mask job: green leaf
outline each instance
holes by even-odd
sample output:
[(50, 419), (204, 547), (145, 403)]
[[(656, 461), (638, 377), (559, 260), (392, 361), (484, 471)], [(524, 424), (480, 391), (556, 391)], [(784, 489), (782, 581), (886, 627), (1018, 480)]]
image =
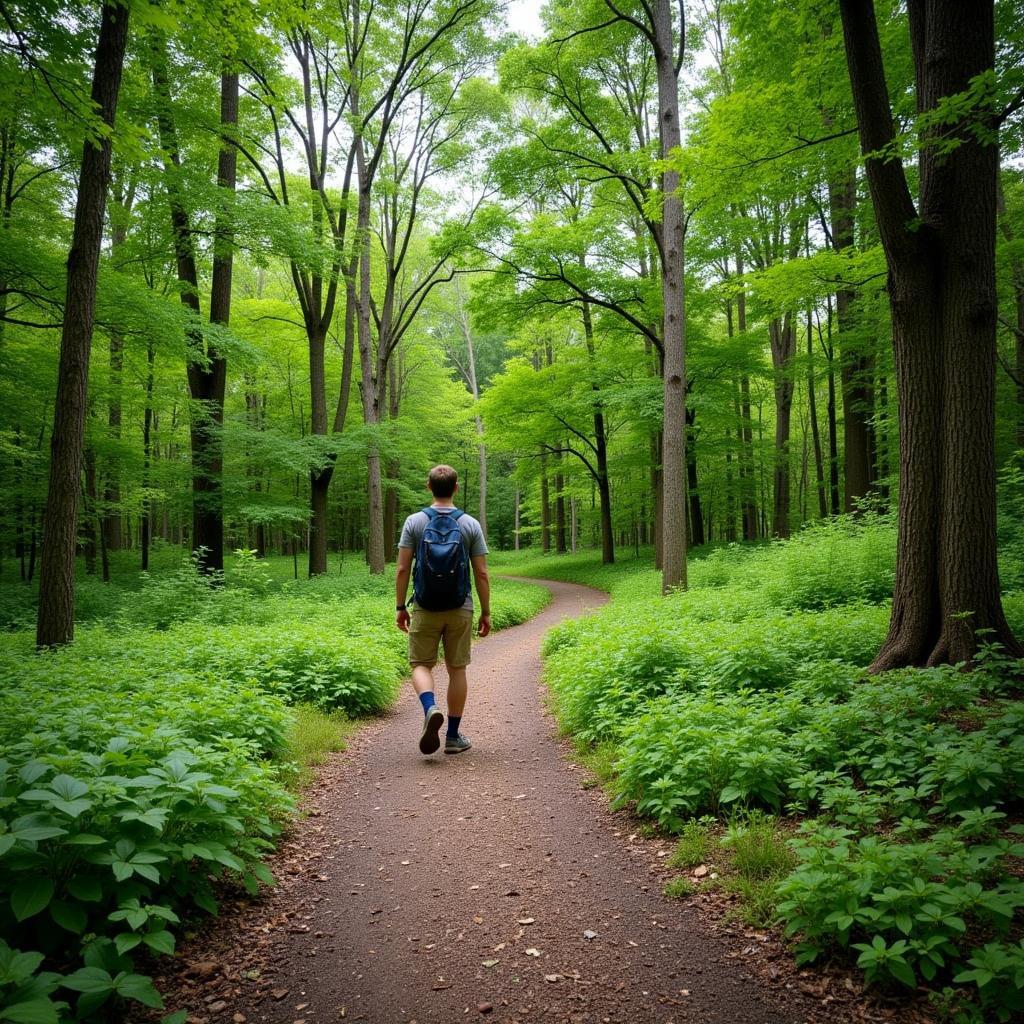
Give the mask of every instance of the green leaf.
[(42, 911), (49, 904), (54, 892), (54, 882), (47, 878), (29, 879), (16, 886), (10, 897), (11, 908), (17, 920), (22, 921), (27, 919)]
[(55, 922), (68, 931), (78, 934), (84, 931), (88, 918), (87, 912), (81, 907), (76, 904), (60, 900), (55, 900), (50, 903), (49, 912)]
[(154, 1009), (159, 1009), (163, 1007), (163, 1001), (149, 977), (136, 974), (129, 974), (117, 980), (116, 991), (123, 997), (134, 1000)]
[(145, 944), (158, 953), (166, 955), (173, 955), (175, 947), (175, 940), (173, 934), (165, 929), (161, 929), (147, 934), (143, 937)]
[(114, 942), (118, 953), (123, 955), (140, 944), (142, 941), (142, 936), (132, 932), (124, 932), (117, 934), (114, 938)]
[(99, 967), (91, 966), (86, 966), (65, 977), (62, 982), (63, 986), (74, 991), (96, 995), (101, 993), (108, 994), (114, 991), (114, 979), (107, 971)]
[(917, 983), (915, 975), (913, 970), (907, 962), (901, 958), (895, 958), (886, 962), (886, 966), (893, 977), (911, 988), (915, 987)]
[(59, 1018), (57, 1004), (46, 998), (39, 998), (16, 1003), (0, 1008), (0, 1019), (11, 1021), (15, 1024), (58, 1024)]
[(103, 890), (100, 880), (94, 876), (78, 875), (71, 879), (67, 885), (67, 891), (77, 899), (87, 902), (97, 902), (102, 898)]

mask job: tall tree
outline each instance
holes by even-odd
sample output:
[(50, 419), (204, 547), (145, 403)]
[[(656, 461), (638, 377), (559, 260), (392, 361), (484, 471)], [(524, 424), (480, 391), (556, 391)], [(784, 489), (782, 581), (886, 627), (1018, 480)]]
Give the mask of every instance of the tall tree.
[(998, 117), (990, 88), (995, 52), (993, 3), (954, 4), (933, 0), (908, 0), (908, 11), (918, 112), (924, 127), (919, 153), (920, 196), (915, 206), (898, 152), (874, 5), (870, 0), (840, 0), (848, 67), (874, 211), (887, 260), (896, 377), (899, 390), (900, 487), (897, 562), (891, 621), (887, 638), (871, 667), (876, 672), (901, 666), (971, 661), (977, 649), (977, 630), (984, 630), (1016, 657), (1024, 653), (1009, 629), (1002, 609), (997, 562), (994, 437), (996, 338), (995, 250)]
[(91, 100), (101, 123), (90, 132), (83, 147), (71, 247), (67, 262), (67, 278), (51, 447), (51, 458), (40, 570), (40, 589), (35, 642), (41, 647), (69, 643), (74, 636), (74, 561), (76, 548), (78, 504), (81, 480), (89, 366), (99, 261), (110, 172), (114, 125), (128, 35), (128, 8), (108, 1), (102, 5), (98, 42), (94, 61)]

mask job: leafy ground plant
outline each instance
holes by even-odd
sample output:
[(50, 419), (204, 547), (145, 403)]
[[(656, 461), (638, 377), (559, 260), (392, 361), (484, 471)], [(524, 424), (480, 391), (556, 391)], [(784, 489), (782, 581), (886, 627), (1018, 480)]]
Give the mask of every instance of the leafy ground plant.
[[(1024, 989), (1019, 932), (1024, 893), (1017, 866), (1024, 852), (1018, 815), (1024, 799), (1024, 707), (1019, 694), (1022, 667), (984, 644), (973, 673), (951, 668), (908, 670), (872, 679), (864, 670), (886, 634), (895, 532), (889, 516), (869, 514), (858, 520), (839, 519), (804, 531), (792, 540), (754, 547), (731, 545), (695, 553), (687, 593), (661, 598), (658, 574), (636, 561), (605, 567), (591, 555), (510, 559), (506, 571), (573, 580), (609, 590), (613, 600), (590, 617), (554, 628), (545, 641), (546, 677), (561, 726), (582, 745), (601, 749), (614, 798), (681, 838), (673, 862), (682, 869), (714, 864), (717, 885), (739, 894), (747, 921), (763, 926), (779, 920), (804, 963), (832, 954), (849, 957), (874, 983), (896, 988), (926, 985), (942, 1000), (947, 989), (967, 1019), (1004, 1020), (1019, 1012)], [(1024, 633), (1024, 595), (1010, 592), (1003, 603), (1015, 632)], [(1007, 543), (1003, 551), (1007, 579), (1018, 579), (1015, 548)], [(690, 875), (673, 887), (685, 891), (697, 881)]]

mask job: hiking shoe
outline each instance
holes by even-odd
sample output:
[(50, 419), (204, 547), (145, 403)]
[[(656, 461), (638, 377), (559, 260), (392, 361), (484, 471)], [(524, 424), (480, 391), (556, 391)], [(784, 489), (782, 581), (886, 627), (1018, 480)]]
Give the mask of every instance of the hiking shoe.
[(423, 728), (419, 742), (419, 749), (422, 754), (429, 755), (437, 751), (440, 746), (440, 730), (445, 720), (444, 713), (434, 704), (426, 715)]
[(470, 749), (472, 745), (468, 738), (463, 733), (458, 733), (455, 737), (450, 736), (446, 737), (445, 746), (445, 754), (455, 754)]

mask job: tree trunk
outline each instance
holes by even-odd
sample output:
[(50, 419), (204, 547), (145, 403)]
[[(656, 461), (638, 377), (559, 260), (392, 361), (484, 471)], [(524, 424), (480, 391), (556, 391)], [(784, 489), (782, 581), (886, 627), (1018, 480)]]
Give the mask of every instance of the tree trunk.
[[(740, 423), (739, 430), (741, 479), (745, 481), (742, 488), (741, 508), (744, 541), (754, 541), (759, 537), (756, 494), (756, 475), (753, 445), (753, 429), (751, 411), (750, 386), (749, 376), (745, 373), (740, 375)], [(746, 306), (745, 289), (741, 289), (737, 296), (737, 330), (741, 336), (746, 334)], [(736, 256), (737, 276), (742, 277), (744, 270), (743, 256)]]
[(818, 498), (819, 516), (824, 519), (828, 516), (827, 507), (822, 448), (817, 410), (816, 384), (814, 365), (813, 325), (812, 315), (809, 309), (807, 316), (807, 349), (808, 365), (807, 372), (808, 406), (814, 453), (816, 488)]
[(547, 456), (542, 454), (540, 458), (541, 471), (540, 482), (540, 506), (541, 528), (541, 547), (543, 553), (549, 553), (551, 544), (549, 485), (547, 471)]
[(150, 477), (153, 449), (152, 445), (154, 369), (155, 353), (152, 341), (149, 341), (147, 353), (146, 401), (145, 405), (143, 431), (143, 465), (142, 486), (143, 492), (140, 536), (141, 558), (141, 569), (148, 572), (151, 537), (151, 520), (152, 504), (149, 495)]
[(520, 519), (521, 513), (520, 509), (521, 503), (521, 498), (519, 489), (517, 486), (514, 496), (514, 522), (513, 545), (516, 552), (520, 551)]
[[(357, 223), (357, 241), (360, 253), (358, 320), (358, 341), (362, 379), (361, 388), (364, 422), (372, 430), (379, 422), (378, 391), (374, 377), (374, 364), (370, 323), (371, 319), (371, 291), (370, 228), (371, 194), (362, 142), (357, 144), (357, 168), (359, 179)], [(367, 560), (371, 573), (378, 574), (384, 571), (384, 542), (383, 501), (380, 457), (375, 438), (371, 435), (367, 456), (368, 483), (367, 490)]]
[[(607, 438), (599, 385), (596, 380), (592, 383), (593, 405), (593, 414), (597, 476), (597, 483), (600, 502), (600, 529), (602, 552), (602, 564), (614, 564), (614, 539), (612, 531), (612, 520), (607, 455)], [(589, 303), (584, 302), (582, 306), (582, 320), (589, 361), (593, 362), (596, 354), (593, 331), (593, 325)]]
[[(99, 138), (87, 140), (83, 149), (71, 246), (68, 258), (66, 292), (51, 447), (51, 456), (43, 539), (36, 641), (40, 647), (70, 643), (74, 634), (74, 567), (90, 354), (98, 267), (111, 162), (112, 133), (105, 133)], [(105, 125), (114, 125), (128, 32), (128, 9), (112, 3), (103, 3), (91, 94), (92, 101)]]
[(467, 373), (468, 381), (475, 405), (475, 427), (478, 443), (478, 520), (485, 536), (487, 535), (487, 460), (486, 447), (483, 439), (484, 431), (482, 419), (479, 413), (479, 389), (476, 369), (475, 344), (468, 317), (462, 302), (461, 288), (458, 293), (460, 321), (467, 350)]
[[(664, 373), (662, 467), (663, 537), (662, 590), (666, 592), (687, 586), (686, 545), (687, 541), (685, 443), (686, 438), (685, 301), (684, 281), (685, 251), (685, 224), (678, 171), (666, 164), (662, 172), (662, 272)], [(660, 151), (663, 161), (682, 146), (671, 0), (654, 0), (652, 27), (658, 86)], [(685, 25), (680, 25), (681, 39), (685, 37)]]
[(689, 519), (691, 526), (691, 534), (693, 547), (703, 545), (706, 541), (704, 519), (698, 488), (698, 476), (696, 452), (696, 434), (694, 428), (695, 410), (688, 408), (686, 412), (687, 434), (686, 459), (687, 485), (689, 505)]
[[(223, 451), (222, 436), (226, 362), (218, 353), (214, 342), (207, 344), (198, 321), (200, 310), (197, 258), (190, 220), (180, 182), (181, 161), (171, 103), (166, 40), (156, 37), (153, 48), (152, 78), (158, 105), (157, 119), (161, 145), (171, 165), (165, 169), (181, 301), (197, 320), (188, 330), (190, 350), (186, 367), (190, 398), (190, 433), (193, 511), (190, 543), (202, 572), (223, 571)], [(230, 312), (231, 262), (231, 228), (221, 214), (215, 222), (214, 275), (211, 290), (211, 323), (225, 324)], [(238, 82), (233, 76), (223, 75), (221, 93), (222, 124), (237, 123)], [(235, 149), (222, 139), (218, 168), (218, 186), (234, 190)]]
[[(896, 384), (899, 396), (900, 476), (896, 579), (889, 633), (870, 670), (876, 672), (907, 665), (970, 662), (977, 649), (976, 630), (987, 629), (986, 642), (1000, 642), (1011, 656), (1024, 656), (1024, 650), (1011, 634), (1002, 609), (997, 566), (994, 435), (996, 328), (995, 253), (997, 145), (984, 143), (964, 124), (942, 125), (943, 138), (960, 141), (952, 151), (935, 148), (933, 136), (924, 137), (919, 158), (920, 208), (916, 210), (899, 157), (867, 157), (866, 168), (876, 219), (888, 263)], [(964, 6), (931, 0), (910, 0), (908, 7), (919, 112), (929, 111), (944, 97), (964, 92), (971, 81), (994, 66), (994, 18), (992, 1)], [(847, 58), (863, 152), (885, 152), (895, 135), (874, 11), (871, 0), (840, 0)], [(991, 111), (971, 112), (991, 121)]]
[(774, 537), (786, 538), (791, 535), (789, 526), (791, 482), (790, 450), (791, 416), (794, 387), (792, 372), (795, 353), (795, 334), (791, 314), (787, 313), (781, 321), (776, 318), (769, 323), (770, 343), (776, 378), (774, 387), (776, 416), (775, 429), (775, 448), (773, 468), (773, 491), (774, 497), (772, 531)]
[(95, 450), (90, 446), (84, 450), (84, 484), (85, 498), (83, 512), (82, 534), (84, 539), (83, 550), (86, 573), (90, 575), (96, 575), (96, 559), (98, 548), (97, 525), (98, 519), (98, 504), (96, 462)]
[[(556, 553), (563, 554), (567, 552), (566, 519), (566, 513), (564, 491), (564, 478), (561, 472), (556, 471), (554, 478), (555, 496), (555, 543)], [(560, 466), (561, 460), (560, 455), (556, 461)]]

